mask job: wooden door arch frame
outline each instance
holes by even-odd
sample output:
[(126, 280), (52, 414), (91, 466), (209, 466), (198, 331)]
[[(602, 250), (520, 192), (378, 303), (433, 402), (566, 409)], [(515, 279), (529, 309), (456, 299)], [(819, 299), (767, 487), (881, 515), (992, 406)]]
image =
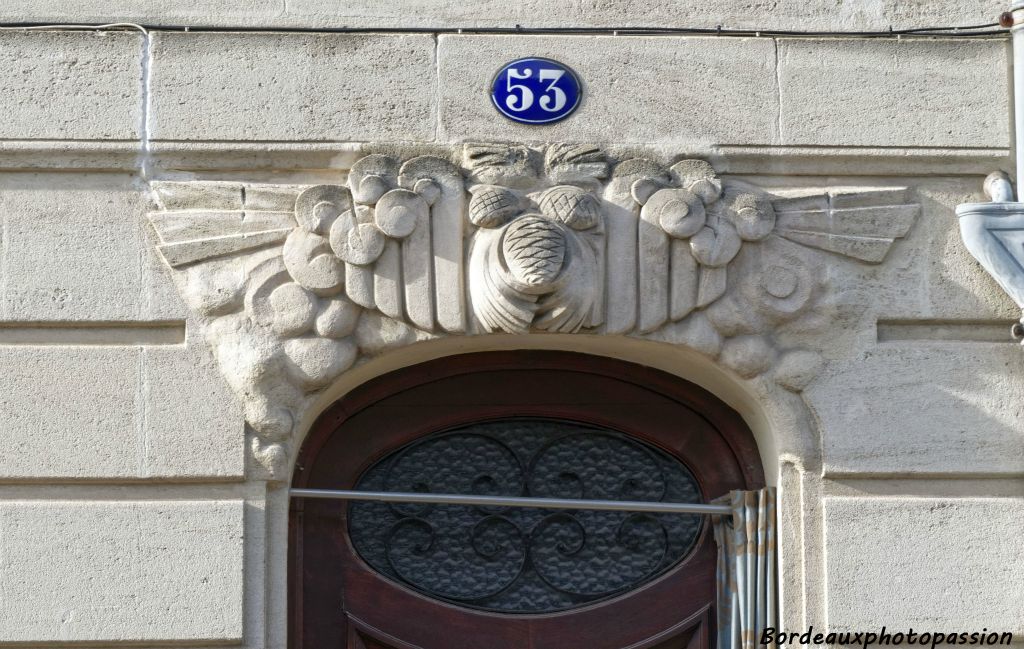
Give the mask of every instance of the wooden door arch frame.
[[(355, 388), (321, 413), (299, 451), (292, 486), (298, 488), (323, 485), (310, 484), (306, 466), (312, 466), (324, 446), (338, 434), (346, 421), (385, 399), (432, 383), (466, 375), (505, 372), (544, 370), (599, 376), (658, 394), (695, 412), (720, 432), (736, 460), (746, 489), (764, 486), (764, 473), (754, 436), (740, 415), (708, 391), (690, 382), (663, 371), (607, 357), (560, 351), (517, 350), (473, 353), (445, 357), (411, 366), (382, 375)], [(303, 614), (303, 578), (297, 569), (301, 562), (303, 537), (300, 530), (303, 505), (299, 502), (293, 505), (290, 517), (289, 536), (292, 547), (289, 553), (289, 638), (293, 639)], [(370, 463), (375, 458), (364, 458), (363, 462)]]
[(769, 378), (746, 379), (727, 369), (713, 357), (685, 346), (622, 336), (531, 333), (527, 335), (448, 336), (387, 349), (354, 366), (325, 388), (302, 410), (290, 448), (285, 454), (287, 470), (284, 479), (290, 481), (296, 470), (300, 448), (311, 435), (324, 413), (336, 403), (383, 376), (424, 363), (475, 353), (528, 350), (574, 352), (648, 367), (703, 388), (738, 413), (754, 435), (769, 485), (782, 487), (782, 482), (799, 473), (820, 474), (822, 470), (820, 421), (802, 393), (785, 388)]

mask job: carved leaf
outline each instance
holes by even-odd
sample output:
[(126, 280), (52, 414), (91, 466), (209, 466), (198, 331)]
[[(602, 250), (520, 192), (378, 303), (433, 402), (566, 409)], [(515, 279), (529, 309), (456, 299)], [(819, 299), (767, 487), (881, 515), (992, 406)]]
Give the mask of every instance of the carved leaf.
[(463, 162), (470, 180), (477, 183), (503, 185), (510, 187), (528, 187), (536, 181), (538, 173), (538, 154), (530, 148), (518, 145), (469, 143), (465, 145)]
[(604, 152), (596, 146), (562, 143), (549, 145), (545, 154), (545, 166), (549, 180), (561, 183), (575, 182), (582, 183), (594, 182), (606, 178), (608, 174), (608, 163)]
[(431, 205), (429, 216), (429, 227), (418, 228), (403, 244), (403, 280), (405, 284), (407, 312), (413, 323), (427, 330), (432, 330), (434, 320), (442, 330), (452, 333), (462, 333), (465, 329), (465, 300), (464, 243), (466, 209), (464, 180), (459, 169), (448, 161), (434, 156), (419, 156), (406, 161), (401, 167), (399, 181), (405, 188), (413, 187), (419, 192), (428, 185), (438, 191), (431, 201), (433, 189), (429, 189), (425, 198)]
[(159, 245), (158, 249), (170, 267), (176, 268), (217, 258), (257, 249), (280, 243), (285, 240), (291, 230), (280, 229), (267, 231), (207, 238), (200, 240), (188, 241)]
[(203, 240), (212, 238), (287, 229), (294, 227), (295, 219), (291, 212), (226, 210), (222, 211), (193, 210), (150, 212), (149, 219), (163, 244)]

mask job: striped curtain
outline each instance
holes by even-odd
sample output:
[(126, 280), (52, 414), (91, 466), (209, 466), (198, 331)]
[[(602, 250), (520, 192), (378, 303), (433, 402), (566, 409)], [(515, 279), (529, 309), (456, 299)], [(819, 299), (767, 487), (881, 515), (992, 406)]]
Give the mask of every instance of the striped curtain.
[(718, 649), (757, 649), (763, 628), (769, 627), (778, 628), (776, 491), (773, 487), (754, 491), (734, 491), (713, 502), (730, 505), (732, 511), (731, 515), (713, 515), (714, 534), (718, 547), (717, 582), (717, 609)]

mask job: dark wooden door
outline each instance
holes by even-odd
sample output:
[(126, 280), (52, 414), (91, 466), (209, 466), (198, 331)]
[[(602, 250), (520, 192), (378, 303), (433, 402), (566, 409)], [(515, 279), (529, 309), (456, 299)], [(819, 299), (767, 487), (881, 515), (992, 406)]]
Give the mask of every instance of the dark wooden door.
[[(687, 521), (626, 514), (598, 514), (441, 508), (294, 499), (291, 512), (290, 639), (293, 649), (331, 648), (370, 649), (699, 649), (714, 643), (715, 547), (708, 520), (693, 516)], [(521, 351), (463, 355), (426, 363), (383, 376), (357, 389), (323, 413), (303, 446), (293, 483), (295, 488), (408, 490), (617, 498), (674, 500), (691, 493), (694, 500), (711, 500), (731, 490), (763, 487), (763, 474), (753, 437), (738, 415), (708, 392), (676, 377), (637, 365), (574, 353)]]

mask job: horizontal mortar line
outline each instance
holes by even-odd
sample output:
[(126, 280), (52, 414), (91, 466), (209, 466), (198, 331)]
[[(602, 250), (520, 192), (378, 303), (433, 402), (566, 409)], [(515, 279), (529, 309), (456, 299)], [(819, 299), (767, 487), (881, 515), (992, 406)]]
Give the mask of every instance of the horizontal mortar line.
[[(898, 153), (904, 151), (986, 153), (1004, 154), (1010, 151), (1009, 147), (962, 146), (956, 145), (845, 145), (823, 144), (791, 144), (756, 142), (748, 143), (697, 143), (690, 144), (699, 150), (706, 151), (731, 149), (748, 150), (768, 149), (826, 151), (873, 151)], [(367, 140), (315, 138), (299, 139), (183, 139), (158, 137), (150, 140), (150, 144), (158, 146), (179, 145), (231, 145), (258, 146), (272, 144), (285, 146), (306, 145), (380, 145), (403, 144), (440, 147), (451, 144), (494, 143), (482, 137), (465, 142), (448, 143), (444, 141), (400, 139)], [(605, 141), (601, 148), (636, 146), (640, 141)], [(531, 142), (542, 143), (539, 139)]]
[(90, 321), (84, 322), (50, 321), (0, 322), (0, 346), (124, 346), (183, 345), (186, 338), (186, 323), (182, 320), (166, 321)]
[(432, 140), (396, 139), (387, 139), (383, 138), (378, 140), (341, 139), (329, 138), (261, 139), (214, 138), (206, 139), (152, 138), (149, 144), (158, 146), (165, 145), (244, 145), (259, 146), (270, 144), (287, 146), (312, 144), (329, 146), (334, 145), (349, 145), (358, 146), (379, 144), (384, 145), (394, 145), (398, 144), (436, 146), (444, 146), (445, 143)]
[(827, 483), (825, 497), (834, 498), (863, 498), (867, 499), (899, 497), (918, 498), (955, 498), (966, 499), (989, 498), (1018, 498), (1024, 495), (1024, 484), (1018, 474), (993, 474), (995, 475), (957, 476), (947, 476), (931, 479), (896, 477), (871, 477), (860, 475), (841, 475), (830, 478)]
[[(742, 169), (732, 172), (720, 172), (719, 176), (724, 179), (732, 178), (741, 180), (767, 182), (781, 178), (792, 179), (806, 179), (808, 187), (788, 185), (761, 186), (767, 191), (771, 192), (784, 190), (801, 189), (819, 190), (857, 188), (857, 183), (875, 183), (882, 179), (891, 179), (932, 181), (946, 179), (950, 180), (977, 179), (984, 176), (985, 172), (968, 170), (915, 168), (911, 167), (900, 171), (898, 175), (894, 172), (870, 174), (865, 171), (838, 173), (827, 168), (816, 174), (803, 170), (791, 174), (747, 171)], [(823, 181), (822, 179), (841, 179), (842, 183), (838, 180)], [(882, 190), (896, 186), (881, 186)]]
[[(751, 142), (747, 143), (697, 143), (701, 147), (715, 149), (752, 149), (763, 148), (825, 150), (856, 150), (898, 151), (902, 150), (1002, 152), (1009, 151), (1009, 147), (993, 146), (937, 145), (898, 145), (789, 143)], [(285, 139), (277, 138), (259, 139), (215, 138), (203, 139), (157, 138), (150, 139), (150, 144), (248, 144), (252, 145), (271, 144), (351, 144), (355, 145), (404, 143), (409, 144), (442, 145), (446, 143), (433, 140), (414, 140), (406, 138), (392, 139), (370, 139), (304, 138)], [(113, 147), (139, 144), (142, 140), (135, 138), (30, 138), (0, 137), (0, 146), (11, 144), (29, 146), (47, 145), (52, 146), (80, 145)], [(604, 145), (636, 145), (636, 141), (609, 141)], [(483, 138), (471, 141), (487, 143)]]
[(939, 470), (915, 472), (909, 471), (877, 471), (826, 467), (821, 476), (836, 484), (855, 483), (888, 482), (899, 482), (909, 486), (916, 483), (921, 484), (931, 482), (955, 481), (959, 482), (964, 481), (1018, 481), (1024, 478), (1024, 471), (1011, 470), (1003, 472), (954, 470), (946, 471)]
[(788, 150), (831, 151), (854, 151), (859, 153), (866, 151), (888, 152), (897, 153), (902, 151), (941, 152), (951, 151), (969, 153), (997, 153), (1001, 154), (1010, 151), (1009, 147), (982, 146), (936, 145), (892, 145), (822, 144), (788, 144), (782, 143), (762, 144), (753, 143), (749, 144), (725, 144), (709, 145), (713, 148), (722, 149), (756, 150), (760, 148), (767, 148)]
[[(881, 155), (915, 153), (998, 156), (1009, 154), (1011, 148), (950, 145), (856, 145), (757, 143), (734, 143), (704, 144), (698, 143), (690, 146), (701, 152), (725, 151), (743, 153), (755, 153), (768, 150), (781, 152), (842, 154), (847, 152), (856, 154), (873, 153)], [(189, 139), (155, 138), (150, 141), (154, 153), (169, 153), (188, 152), (187, 148), (217, 149), (223, 147), (236, 147), (243, 150), (270, 145), (284, 148), (301, 147), (357, 147), (401, 144), (440, 147), (452, 144), (434, 140), (388, 139), (370, 140), (323, 138), (291, 139)], [(71, 148), (78, 154), (83, 149), (104, 149), (96, 152), (130, 152), (139, 146), (141, 140), (36, 139), (0, 138), (0, 153), (13, 154), (25, 154), (40, 150), (51, 151), (55, 148)], [(614, 141), (603, 144), (605, 148), (637, 146), (638, 141)], [(473, 141), (487, 143), (484, 137)], [(186, 147), (184, 152), (178, 147)]]
[(889, 320), (881, 319), (876, 322), (877, 343), (906, 341), (953, 342), (1018, 343), (1011, 334), (1012, 320), (989, 320), (895, 319)]
[(838, 485), (846, 484), (885, 486), (911, 486), (916, 489), (923, 483), (931, 481), (957, 480), (956, 489), (973, 482), (983, 487), (999, 481), (1005, 482), (1010, 486), (1024, 490), (1024, 484), (1020, 480), (1024, 475), (1024, 471), (982, 472), (962, 471), (904, 472), (855, 471), (848, 469), (828, 471), (826, 475), (832, 482)]
[(15, 144), (36, 145), (40, 144), (61, 145), (68, 144), (109, 145), (139, 144), (142, 141), (138, 138), (30, 138), (0, 137), (0, 144)]
[(191, 481), (109, 479), (105, 480), (65, 480), (58, 478), (27, 480), (3, 479), (0, 483), (0, 503), (14, 501), (64, 501), (68, 502), (155, 501), (205, 501), (214, 500), (263, 499), (267, 497), (266, 490), (250, 483), (243, 482), (241, 477), (198, 477)]
[(169, 649), (206, 649), (215, 647), (236, 646), (243, 644), (239, 639), (222, 639), (218, 638), (204, 639), (200, 638), (189, 640), (157, 640), (145, 642), (114, 640), (110, 641), (97, 640), (25, 641), (8, 641), (0, 640), (0, 649), (113, 649)]

